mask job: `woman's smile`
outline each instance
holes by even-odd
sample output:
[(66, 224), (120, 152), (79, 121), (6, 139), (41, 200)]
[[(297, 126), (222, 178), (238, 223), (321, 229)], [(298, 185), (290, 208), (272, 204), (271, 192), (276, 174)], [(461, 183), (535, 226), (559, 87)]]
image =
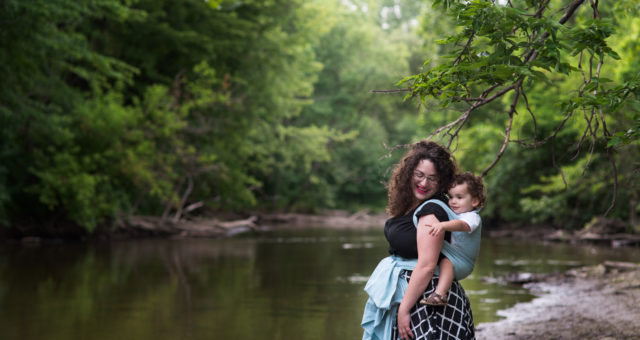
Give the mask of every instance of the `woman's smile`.
[(438, 177), (433, 163), (430, 160), (424, 159), (419, 162), (414, 171), (414, 174), (412, 179), (414, 190), (414, 196), (419, 201), (423, 201), (429, 199), (437, 192), (438, 186)]

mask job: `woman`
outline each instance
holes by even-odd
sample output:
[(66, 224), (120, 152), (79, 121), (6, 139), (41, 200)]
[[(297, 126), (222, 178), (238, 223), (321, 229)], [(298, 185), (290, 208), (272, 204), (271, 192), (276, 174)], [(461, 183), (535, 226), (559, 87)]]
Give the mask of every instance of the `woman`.
[[(434, 236), (430, 235), (426, 226), (439, 221), (447, 221), (448, 217), (443, 208), (434, 203), (428, 203), (415, 210), (427, 199), (438, 199), (446, 203), (446, 198), (444, 194), (452, 182), (457, 168), (450, 152), (435, 142), (422, 141), (415, 144), (404, 156), (393, 172), (388, 189), (388, 212), (392, 217), (386, 222), (384, 232), (389, 243), (391, 256), (382, 260), (372, 274), (364, 289), (369, 295), (362, 323), (364, 330), (363, 339), (474, 339), (474, 329), (469, 300), (457, 280), (453, 282), (449, 295), (449, 305), (442, 307), (434, 307), (417, 304), (419, 300), (434, 291), (438, 280), (436, 269), (443, 240), (450, 238), (450, 233)], [(414, 226), (413, 219), (414, 213), (418, 218), (418, 227)]]

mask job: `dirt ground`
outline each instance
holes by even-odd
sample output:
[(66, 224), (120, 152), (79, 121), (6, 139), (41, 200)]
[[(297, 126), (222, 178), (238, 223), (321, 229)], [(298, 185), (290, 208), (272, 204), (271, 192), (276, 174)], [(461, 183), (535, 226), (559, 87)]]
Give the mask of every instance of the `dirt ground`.
[(574, 269), (566, 273), (548, 277), (542, 281), (525, 285), (539, 296), (530, 302), (518, 304), (500, 313), (505, 319), (496, 322), (479, 324), (476, 328), (476, 336), (478, 340), (489, 339), (495, 340), (508, 339), (640, 339), (640, 265), (636, 264), (606, 262), (600, 265)]

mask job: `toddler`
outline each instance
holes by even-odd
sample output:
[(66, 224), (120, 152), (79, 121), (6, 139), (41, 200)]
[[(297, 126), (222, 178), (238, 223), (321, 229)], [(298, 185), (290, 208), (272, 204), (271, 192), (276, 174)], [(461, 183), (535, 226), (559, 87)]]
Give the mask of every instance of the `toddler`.
[[(450, 198), (448, 203), (450, 208), (458, 215), (459, 218), (448, 221), (436, 223), (429, 226), (432, 229), (428, 232), (433, 236), (446, 231), (452, 232), (451, 242), (453, 246), (460, 247), (473, 247), (478, 248), (480, 238), (456, 237), (459, 232), (470, 234), (477, 230), (481, 223), (481, 219), (478, 213), (480, 208), (484, 205), (486, 198), (483, 179), (468, 172), (457, 174), (449, 191)], [(447, 303), (447, 293), (452, 283), (454, 276), (454, 265), (445, 255), (439, 263), (440, 273), (439, 280), (435, 291), (426, 298), (419, 302), (424, 305), (439, 306), (445, 306)], [(478, 244), (464, 244), (468, 242), (478, 243)]]

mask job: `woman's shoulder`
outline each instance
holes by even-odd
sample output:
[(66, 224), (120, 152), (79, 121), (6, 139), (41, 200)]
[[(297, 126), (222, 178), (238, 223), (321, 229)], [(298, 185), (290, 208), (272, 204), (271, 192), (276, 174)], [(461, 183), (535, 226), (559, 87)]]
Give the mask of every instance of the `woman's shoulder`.
[(419, 206), (418, 206), (417, 210), (428, 208), (440, 208), (448, 206), (448, 197), (443, 194), (437, 194), (425, 201)]
[(445, 212), (445, 207), (447, 207), (448, 199), (445, 195), (441, 194), (436, 194), (431, 198), (420, 205), (416, 210), (414, 214), (418, 217), (433, 214), (441, 221), (444, 219), (448, 220), (446, 210)]
[(435, 200), (440, 201), (446, 205), (448, 202), (449, 198), (443, 193), (436, 193), (434, 196), (429, 199), (430, 200)]

